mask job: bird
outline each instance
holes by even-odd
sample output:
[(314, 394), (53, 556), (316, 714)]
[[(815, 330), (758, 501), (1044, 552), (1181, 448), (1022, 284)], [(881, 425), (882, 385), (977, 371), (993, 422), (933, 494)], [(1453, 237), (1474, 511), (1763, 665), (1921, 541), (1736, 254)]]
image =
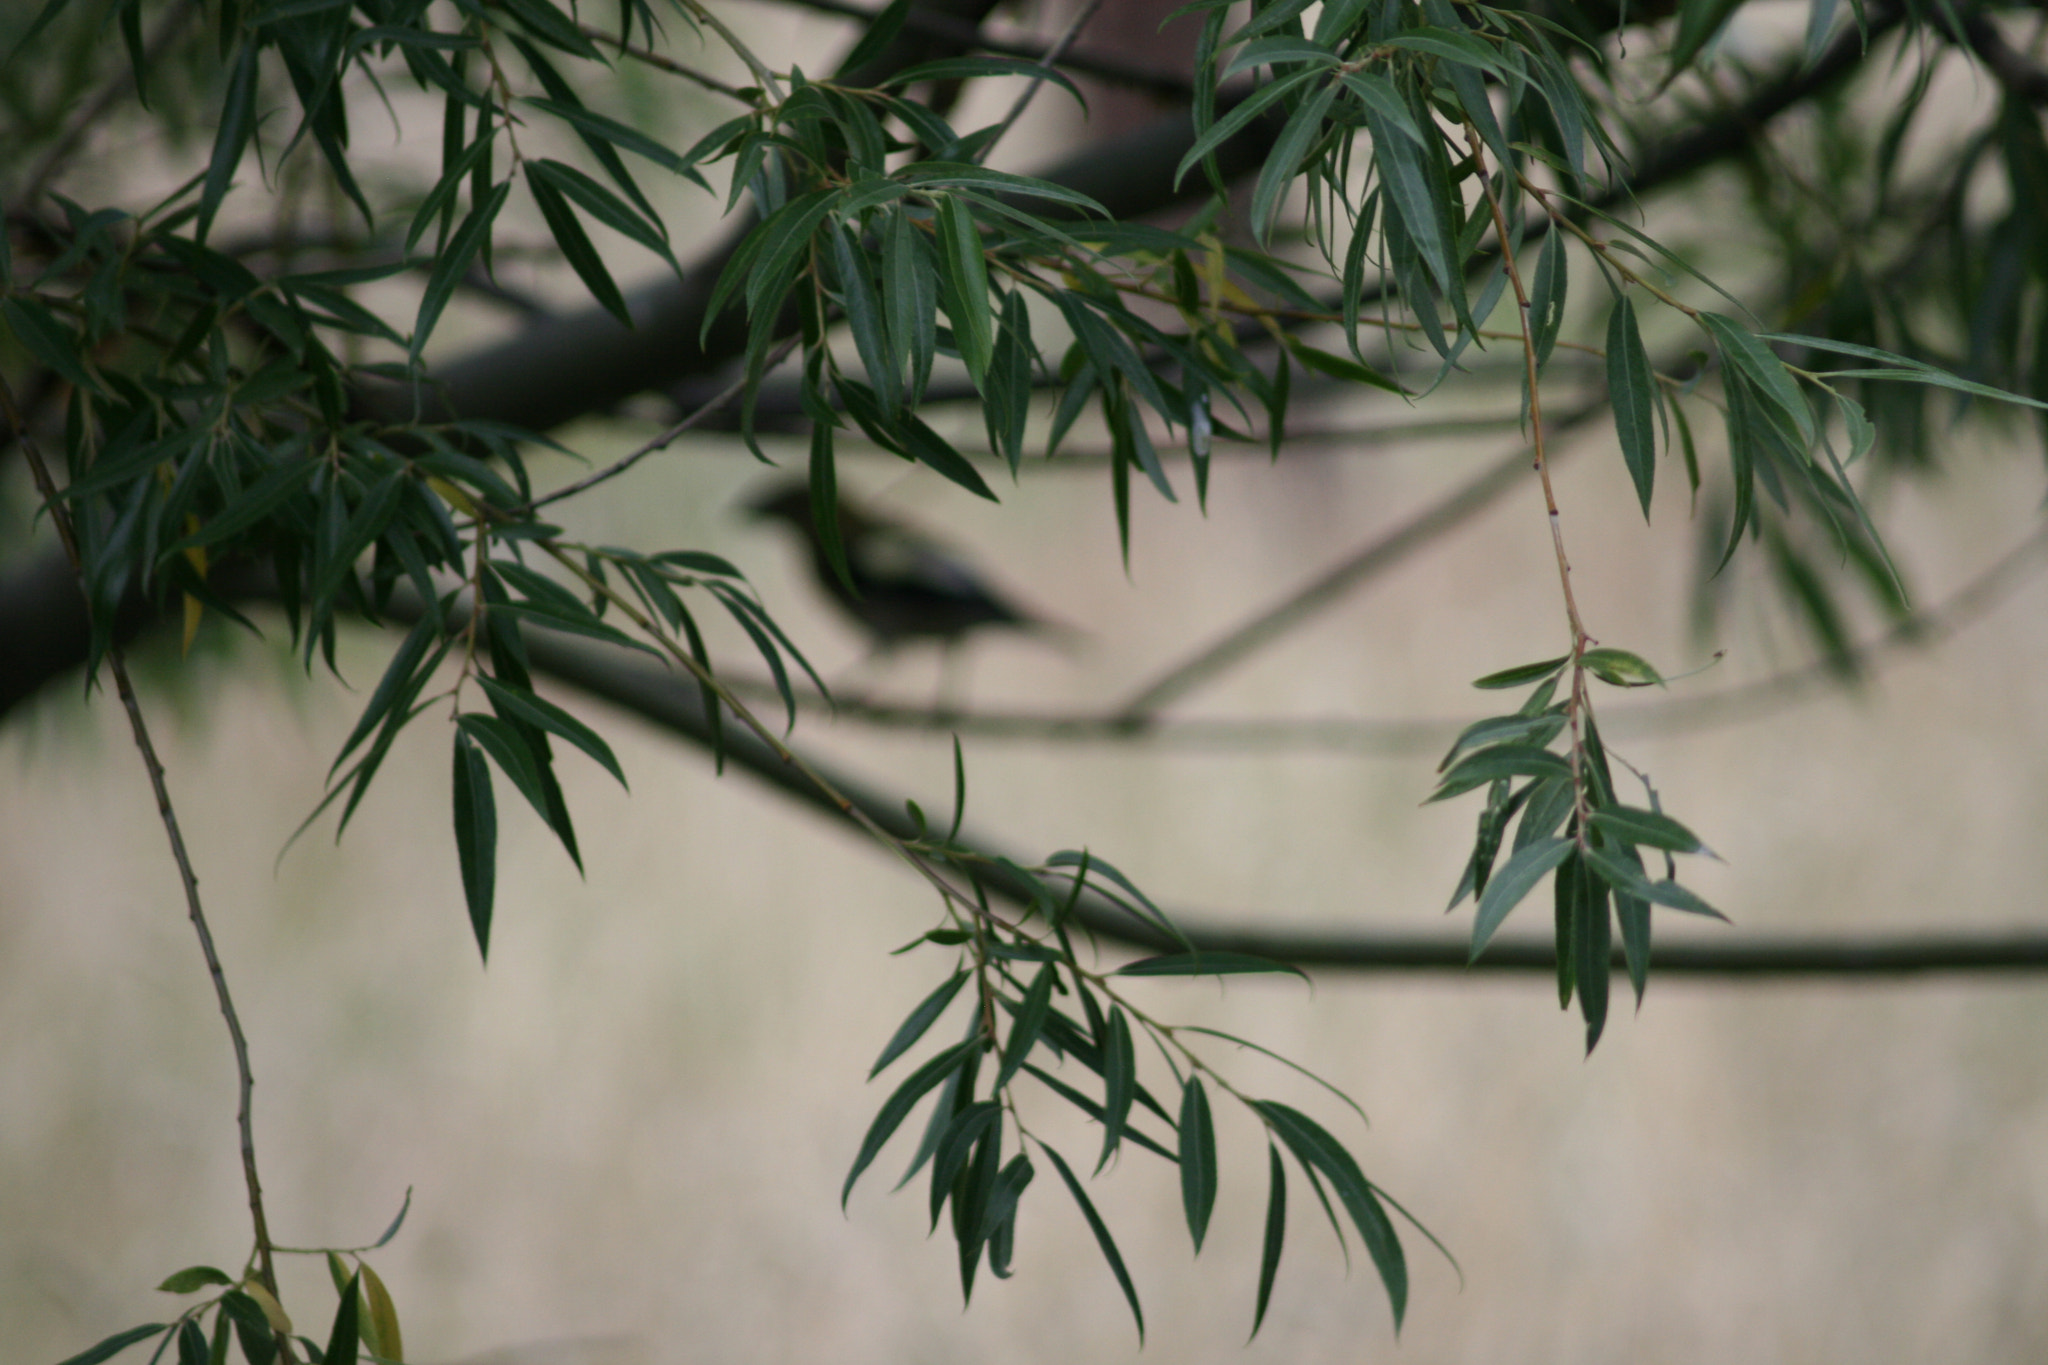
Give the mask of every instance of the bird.
[(812, 571), (821, 588), (869, 637), (878, 655), (915, 640), (932, 640), (950, 649), (972, 632), (989, 627), (1062, 636), (1071, 630), (1021, 609), (988, 584), (960, 553), (918, 529), (840, 499), (837, 521), (851, 587), (832, 564), (814, 521), (809, 486), (800, 479), (776, 483), (745, 504), (755, 519), (785, 522), (801, 536), (809, 551)]

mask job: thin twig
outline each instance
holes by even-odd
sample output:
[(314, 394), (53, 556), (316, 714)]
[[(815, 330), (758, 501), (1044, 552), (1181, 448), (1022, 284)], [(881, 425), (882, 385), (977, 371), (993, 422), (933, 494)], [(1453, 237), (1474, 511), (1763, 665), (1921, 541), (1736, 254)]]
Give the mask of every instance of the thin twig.
[(753, 107), (754, 100), (739, 88), (649, 49), (634, 46), (620, 39), (617, 35), (585, 21), (576, 25), (583, 36), (612, 47), (626, 57), (697, 84), (701, 87)]
[(1104, 0), (1087, 0), (1066, 28), (1037, 63), (1039, 69), (1013, 103), (1007, 114), (983, 145), (982, 156), (995, 147), (1017, 122), (1043, 85), (1049, 72), (1056, 67), (1081, 31), (1102, 7)]
[[(683, 418), (610, 465), (535, 500), (528, 510), (534, 510), (579, 494), (624, 472), (645, 457), (665, 447), (678, 437), (696, 426), (742, 393), (750, 379), (742, 374)], [(801, 340), (800, 335), (791, 335), (769, 354), (762, 368), (764, 372), (774, 368), (794, 350)]]
[[(1143, 727), (1157, 711), (1257, 651), (1273, 639), (1337, 601), (1363, 581), (1386, 570), (1492, 504), (1516, 482), (1529, 456), (1523, 445), (1460, 488), (1455, 494), (1357, 551), (1314, 580), (1140, 688), (1115, 710), (1125, 727)], [(1589, 406), (1550, 420), (1550, 430), (1555, 434), (1588, 420), (1604, 409)]]
[[(202, 906), (197, 881), (167, 786), (165, 771), (157, 755), (119, 644), (109, 643), (106, 658), (129, 721), (134, 741), (143, 759), (180, 878), (189, 914), (232, 1042), (238, 1074), (238, 1122), (242, 1163), (254, 1233), (258, 1271), (264, 1288), (276, 1299), (278, 1291), (270, 1239), (257, 1169), (252, 1116), (253, 1075), (246, 1040)], [(11, 386), (0, 375), (0, 411), (18, 434), (18, 441), (31, 470), (34, 482), (83, 587), (82, 561), (72, 522), (37, 443), (25, 428)], [(297, 1359), (287, 1334), (275, 1333), (279, 1350), (287, 1363)]]
[(1491, 216), (1503, 266), (1517, 302), (1525, 367), (1525, 387), (1534, 471), (1539, 475), (1571, 639), (1569, 696), (1564, 710), (1572, 737), (1569, 758), (1573, 791), (1573, 836), (1581, 852), (1587, 848), (1589, 810), (1583, 766), (1590, 705), (1583, 657), (1591, 640), (1580, 617), (1571, 580), (1572, 569), (1562, 536), (1561, 517), (1551, 478), (1539, 375), (1541, 366), (1536, 343), (1532, 301), (1523, 281), (1497, 187), (1488, 173), (1485, 146), (1475, 126), (1468, 119), (1465, 130), (1474, 168)]

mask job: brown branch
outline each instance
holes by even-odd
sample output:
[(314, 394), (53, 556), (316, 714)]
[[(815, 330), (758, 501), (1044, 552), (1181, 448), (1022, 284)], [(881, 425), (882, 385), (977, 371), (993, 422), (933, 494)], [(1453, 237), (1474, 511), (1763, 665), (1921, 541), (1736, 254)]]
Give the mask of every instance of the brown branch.
[[(2048, 931), (2003, 930), (1982, 932), (1912, 931), (1887, 935), (1758, 937), (1659, 944), (1651, 953), (1654, 973), (1689, 977), (1879, 979), (1913, 974), (2038, 972), (2048, 969)], [(1273, 930), (1254, 927), (1258, 915), (1174, 915), (1198, 949), (1248, 952), (1303, 966), (1357, 972), (1454, 972), (1475, 976), (1555, 971), (1554, 948), (1538, 940), (1495, 939), (1479, 962), (1468, 964), (1469, 947), (1462, 937), (1434, 932)], [(591, 647), (542, 630), (531, 630), (527, 639), (533, 665), (557, 680), (708, 748), (713, 737), (695, 685), (621, 651)], [(726, 761), (834, 820), (849, 815), (764, 742), (733, 727), (723, 735)], [(920, 835), (901, 801), (884, 795), (859, 777), (811, 757), (807, 766), (875, 827), (906, 840)], [(1032, 863), (963, 830), (955, 845), (980, 858), (979, 875), (988, 893), (1014, 905), (1027, 907), (1043, 889), (1037, 881), (1012, 869)], [(1084, 896), (1076, 909), (1082, 923), (1100, 938), (1144, 953), (1175, 950), (1178, 946), (1102, 898)]]
[[(274, 1301), (278, 1295), (270, 1238), (257, 1168), (252, 1119), (253, 1077), (246, 1040), (202, 906), (196, 877), (168, 789), (165, 771), (156, 752), (119, 644), (109, 643), (105, 657), (130, 724), (132, 736), (144, 763), (182, 886), (188, 910), (231, 1040), (238, 1074), (238, 1123), (243, 1171), (254, 1232), (258, 1274)], [(57, 530), (81, 591), (84, 580), (83, 564), (69, 512), (34, 439), (27, 432), (11, 386), (0, 375), (0, 414), (14, 428), (43, 504)], [(297, 1359), (288, 1335), (280, 1329), (275, 1334), (280, 1353), (287, 1363)]]

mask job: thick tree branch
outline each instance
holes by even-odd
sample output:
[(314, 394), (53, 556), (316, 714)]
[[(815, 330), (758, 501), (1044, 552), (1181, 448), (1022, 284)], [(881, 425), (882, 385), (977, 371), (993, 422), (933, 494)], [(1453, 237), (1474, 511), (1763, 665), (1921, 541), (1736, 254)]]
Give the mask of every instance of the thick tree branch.
[[(1927, 932), (1823, 938), (1810, 936), (1660, 943), (1653, 951), (1653, 971), (1659, 975), (1760, 978), (1777, 977), (1881, 978), (1930, 973), (2048, 971), (2048, 931), (2017, 930), (1989, 932)], [(1438, 933), (1258, 929), (1255, 916), (1175, 915), (1198, 948), (1247, 952), (1303, 966), (1349, 971), (1452, 972), (1471, 974), (1555, 972), (1554, 948), (1548, 941), (1496, 939), (1479, 962), (1467, 964), (1468, 946), (1462, 937)], [(695, 686), (623, 652), (585, 646), (535, 630), (528, 643), (533, 663), (549, 676), (708, 748), (712, 735)], [(767, 745), (729, 724), (724, 730), (727, 762), (836, 820), (845, 818), (820, 789), (793, 770)], [(908, 839), (920, 837), (900, 801), (832, 765), (806, 759), (836, 790), (892, 836)], [(1104, 900), (1085, 896), (1076, 911), (1087, 928), (1104, 940), (1145, 952), (1173, 951), (1178, 946)], [(1001, 859), (1022, 866), (1035, 861), (963, 832), (958, 844), (986, 859), (980, 874), (990, 893), (1018, 906), (1029, 904), (1041, 890), (1034, 881), (1006, 870)], [(1626, 970), (1618, 951), (1613, 970)]]

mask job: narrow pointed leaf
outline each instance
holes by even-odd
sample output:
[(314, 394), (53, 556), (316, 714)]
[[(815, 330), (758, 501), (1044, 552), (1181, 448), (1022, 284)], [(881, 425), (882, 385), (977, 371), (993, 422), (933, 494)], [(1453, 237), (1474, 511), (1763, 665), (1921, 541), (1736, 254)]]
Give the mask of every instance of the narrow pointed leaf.
[(1260, 1269), (1251, 1337), (1255, 1338), (1268, 1308), (1284, 1245), (1286, 1226), (1286, 1180), (1284, 1164), (1277, 1146), (1269, 1142), (1269, 1191), (1262, 1244)]
[(1655, 472), (1655, 406), (1654, 379), (1631, 301), (1625, 293), (1616, 302), (1610, 317), (1607, 338), (1607, 375), (1609, 395), (1622, 454), (1635, 485), (1644, 515), (1648, 518)]
[(1695, 854), (1707, 851), (1701, 841), (1684, 825), (1661, 812), (1626, 806), (1609, 806), (1595, 812), (1590, 819), (1593, 827), (1617, 842), (1652, 847), (1677, 853)]
[(1038, 1041), (1048, 1015), (1057, 973), (1056, 964), (1046, 963), (1040, 969), (1027, 989), (1015, 1014), (1010, 1035), (1004, 1048), (1002, 1060), (993, 1089), (999, 1093), (1014, 1076)]
[(1388, 1295), (1397, 1334), (1404, 1319), (1408, 1286), (1405, 1256), (1397, 1233), (1350, 1152), (1309, 1116), (1276, 1101), (1252, 1101), (1254, 1107), (1304, 1166), (1319, 1169), (1329, 1180), (1366, 1245)]
[(386, 1360), (404, 1364), (403, 1340), (396, 1308), (389, 1292), (381, 1279), (370, 1265), (364, 1263), (359, 1267), (369, 1316), (365, 1334), (366, 1340), (374, 1338), (374, 1353)]
[(1505, 690), (1544, 680), (1554, 675), (1571, 662), (1571, 656), (1567, 655), (1548, 660), (1522, 665), (1498, 671), (1475, 680), (1472, 686), (1484, 690)]
[(86, 1350), (66, 1359), (59, 1365), (98, 1365), (137, 1343), (168, 1330), (166, 1324), (145, 1324), (112, 1335)]
[(1195, 1252), (1200, 1253), (1217, 1194), (1218, 1180), (1216, 1144), (1210, 1108), (1199, 1077), (1190, 1077), (1183, 1090), (1180, 1120), (1180, 1175), (1183, 1206)]
[(1569, 838), (1553, 837), (1536, 841), (1514, 853), (1506, 864), (1494, 873), (1481, 897), (1472, 932), (1470, 959), (1476, 960), (1507, 914), (1524, 899), (1540, 880), (1558, 866), (1574, 846)]
[(1178, 976), (1277, 973), (1293, 974), (1307, 980), (1307, 974), (1294, 965), (1246, 953), (1212, 950), (1187, 953), (1175, 953), (1137, 960), (1119, 967), (1111, 974), (1125, 976)]
[(1132, 1311), (1141, 1345), (1144, 1337), (1144, 1323), (1141, 1306), (1132, 1281), (1111, 1234), (1065, 1160), (1051, 1147), (1041, 1143), (1041, 1148), (1052, 1161), (1055, 1168), (1082, 1212)]
[(955, 196), (941, 197), (937, 206), (938, 250), (947, 312), (953, 323), (955, 342), (977, 390), (983, 385), (994, 345), (994, 323), (989, 302), (989, 285), (981, 237), (970, 212)]
[(949, 1006), (971, 974), (961, 968), (919, 1003), (891, 1037), (869, 1073), (870, 1080), (917, 1042)]
[(1103, 1050), (1104, 1102), (1104, 1143), (1097, 1167), (1098, 1172), (1115, 1153), (1124, 1134), (1137, 1086), (1134, 1046), (1127, 1015), (1121, 1008), (1113, 1006), (1107, 1020)]
[(1459, 760), (1444, 776), (1425, 804), (1448, 799), (1504, 778), (1521, 777), (1544, 779), (1570, 776), (1570, 763), (1559, 755), (1531, 743), (1504, 743), (1480, 749)]
[(332, 1365), (356, 1365), (360, 1336), (358, 1321), (361, 1301), (359, 1274), (350, 1278), (340, 1295), (340, 1301), (322, 1359)]
[(901, 1084), (888, 1098), (871, 1124), (842, 1189), (842, 1208), (847, 1203), (855, 1183), (922, 1096), (954, 1073), (982, 1046), (979, 1037), (970, 1037), (930, 1059)]
[(1588, 848), (1585, 855), (1589, 865), (1615, 890), (1656, 904), (1725, 921), (1727, 917), (1688, 889), (1669, 879), (1650, 881), (1640, 869), (1604, 850)]
[(498, 711), (508, 719), (522, 721), (559, 736), (584, 752), (606, 769), (623, 787), (627, 786), (623, 772), (609, 745), (592, 729), (560, 707), (532, 693), (515, 690), (487, 676), (481, 676), (478, 680)]
[(454, 744), (453, 799), (457, 853), (467, 908), (481, 956), (487, 958), (494, 899), (496, 828), (495, 810), (487, 761), (468, 733), (458, 729)]

